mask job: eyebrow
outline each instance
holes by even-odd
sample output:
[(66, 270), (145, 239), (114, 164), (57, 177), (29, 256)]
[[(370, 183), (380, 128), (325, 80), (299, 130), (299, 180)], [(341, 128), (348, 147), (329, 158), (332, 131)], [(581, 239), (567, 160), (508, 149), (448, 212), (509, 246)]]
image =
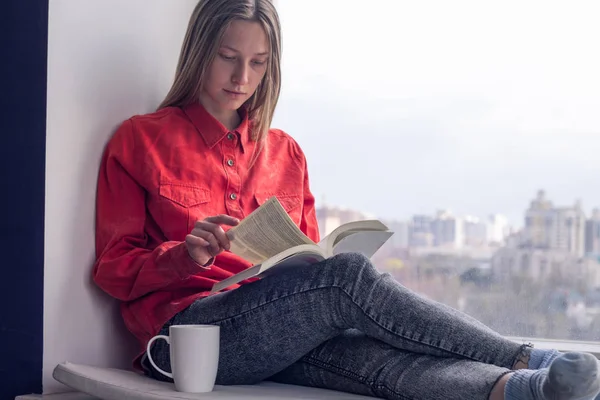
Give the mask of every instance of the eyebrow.
[[(226, 45), (222, 45), (221, 47), (228, 49), (237, 53), (240, 53), (240, 51), (230, 46)], [(254, 55), (261, 56), (268, 55), (268, 52), (266, 51), (264, 52), (257, 53)]]

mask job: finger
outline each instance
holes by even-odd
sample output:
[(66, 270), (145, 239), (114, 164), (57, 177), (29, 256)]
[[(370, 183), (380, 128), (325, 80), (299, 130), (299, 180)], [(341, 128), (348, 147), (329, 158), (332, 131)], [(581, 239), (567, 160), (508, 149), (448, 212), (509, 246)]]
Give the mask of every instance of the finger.
[(220, 225), (235, 226), (239, 224), (240, 220), (236, 218), (223, 214), (221, 215), (220, 215), (209, 217), (204, 220), (207, 222), (212, 223)]
[(190, 234), (186, 236), (185, 241), (188, 251), (189, 255), (199, 264), (204, 265), (213, 257), (214, 257), (208, 249), (208, 243), (203, 239)]
[(212, 233), (219, 243), (219, 246), (227, 250), (231, 249), (230, 248), (230, 241), (221, 226), (210, 222), (203, 221), (198, 223), (194, 229), (198, 229), (200, 231), (206, 231)]
[(221, 250), (222, 247), (216, 237), (209, 231), (202, 229), (198, 228), (194, 228), (191, 233), (193, 235), (201, 238), (208, 242), (208, 246), (207, 247), (210, 253), (214, 255), (218, 254)]
[(186, 241), (189, 245), (203, 247), (209, 247), (210, 243), (204, 239), (200, 237), (190, 234), (189, 233), (186, 237)]

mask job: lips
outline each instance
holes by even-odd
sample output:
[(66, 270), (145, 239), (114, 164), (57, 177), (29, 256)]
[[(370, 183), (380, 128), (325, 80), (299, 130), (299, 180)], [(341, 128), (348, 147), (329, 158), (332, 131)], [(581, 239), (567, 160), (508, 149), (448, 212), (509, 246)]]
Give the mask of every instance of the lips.
[(235, 91), (224, 89), (224, 91), (232, 95), (245, 95), (245, 93), (241, 92)]

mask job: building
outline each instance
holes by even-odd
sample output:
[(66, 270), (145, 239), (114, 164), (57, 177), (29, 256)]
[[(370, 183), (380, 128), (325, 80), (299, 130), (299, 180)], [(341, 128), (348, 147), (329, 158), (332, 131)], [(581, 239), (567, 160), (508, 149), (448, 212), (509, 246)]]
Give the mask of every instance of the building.
[(539, 191), (536, 198), (530, 204), (530, 208), (526, 211), (525, 222), (525, 228), (523, 233), (524, 245), (533, 248), (543, 249), (544, 248), (550, 248), (550, 238), (551, 234), (550, 227), (554, 218), (553, 208), (553, 204), (545, 198), (545, 191)]
[(487, 220), (473, 216), (457, 217), (447, 210), (439, 210), (434, 217), (427, 215), (416, 215), (411, 219), (409, 237), (409, 246), (414, 248), (433, 247), (448, 249), (460, 249), (464, 247), (474, 248), (491, 246), (496, 247), (503, 245), (510, 232), (507, 218), (498, 214), (490, 215)]
[(453, 215), (448, 211), (439, 211), (431, 223), (431, 229), (434, 240), (434, 245), (440, 247), (447, 247), (460, 248), (465, 244), (464, 225), (464, 221), (460, 218)]
[(546, 197), (544, 191), (539, 191), (536, 198), (532, 201), (529, 208), (526, 212), (525, 220), (524, 239), (523, 246), (534, 249), (541, 249), (564, 250), (579, 257), (583, 257), (585, 250), (585, 215), (579, 201), (572, 207), (555, 207)]
[(590, 219), (586, 221), (585, 236), (585, 251), (586, 255), (597, 258), (600, 257), (600, 210), (594, 208), (592, 215)]
[(350, 222), (358, 221), (367, 219), (366, 215), (358, 211), (340, 207), (333, 207), (325, 205), (316, 209), (317, 222), (319, 227), (320, 237), (323, 238), (333, 231), (335, 229), (341, 225)]
[(485, 246), (489, 243), (490, 228), (489, 224), (477, 217), (471, 216), (465, 216), (464, 219), (464, 245), (468, 247), (480, 247)]
[(405, 249), (409, 247), (410, 243), (410, 239), (411, 227), (409, 221), (393, 221), (387, 222), (383, 221), (393, 233), (394, 231), (394, 235), (390, 238), (389, 242), (392, 247), (398, 249)]
[(433, 218), (428, 215), (414, 215), (412, 218), (412, 222), (411, 226), (409, 243), (410, 247), (431, 247), (434, 242), (434, 237), (432, 231), (432, 224)]
[(509, 225), (508, 220), (504, 215), (497, 214), (493, 214), (489, 216), (488, 227), (488, 235), (487, 240), (489, 244), (499, 246), (506, 244), (506, 240), (510, 233), (510, 229)]

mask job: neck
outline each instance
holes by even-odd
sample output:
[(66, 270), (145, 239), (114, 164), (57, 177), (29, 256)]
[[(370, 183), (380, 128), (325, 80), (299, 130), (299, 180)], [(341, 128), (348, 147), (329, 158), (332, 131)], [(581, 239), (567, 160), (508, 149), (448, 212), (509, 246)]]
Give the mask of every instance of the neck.
[(231, 131), (235, 130), (239, 126), (241, 122), (241, 118), (237, 111), (229, 111), (218, 113), (214, 113), (209, 110), (209, 114), (210, 113), (222, 124), (229, 130)]
[(205, 109), (216, 119), (222, 124), (229, 130), (234, 130), (238, 127), (241, 122), (241, 118), (237, 110), (220, 110), (210, 106), (210, 102), (204, 101), (201, 96), (200, 102)]

